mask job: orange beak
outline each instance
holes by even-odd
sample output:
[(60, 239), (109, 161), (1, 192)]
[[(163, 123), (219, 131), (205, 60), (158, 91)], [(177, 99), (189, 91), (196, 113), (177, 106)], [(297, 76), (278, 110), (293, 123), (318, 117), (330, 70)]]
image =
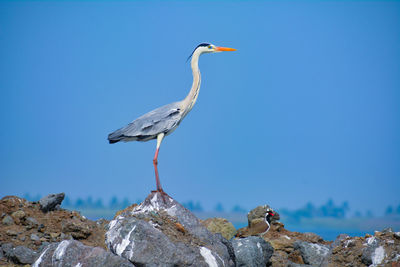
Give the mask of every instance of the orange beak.
[(215, 50), (218, 51), (236, 51), (237, 49), (225, 47), (215, 47)]

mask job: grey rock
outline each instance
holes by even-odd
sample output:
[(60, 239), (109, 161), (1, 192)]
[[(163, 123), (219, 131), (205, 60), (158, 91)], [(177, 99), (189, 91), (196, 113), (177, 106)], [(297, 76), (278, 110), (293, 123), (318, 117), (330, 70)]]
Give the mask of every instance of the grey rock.
[(338, 235), (336, 239), (332, 242), (331, 247), (332, 248), (334, 248), (341, 245), (341, 241), (349, 237), (349, 235), (345, 234), (342, 234)]
[(32, 267), (47, 267), (55, 266), (53, 267), (88, 266), (111, 266), (130, 267), (135, 266), (127, 260), (117, 256), (99, 247), (92, 247), (83, 245), (81, 242), (73, 240), (65, 240), (58, 243), (52, 243), (44, 249), (42, 253), (37, 258)]
[(193, 214), (169, 196), (165, 195), (164, 196), (157, 192), (153, 192), (139, 205), (134, 207), (129, 211), (125, 211), (109, 223), (106, 235), (106, 243), (110, 251), (133, 262), (135, 265), (146, 266), (234, 266), (234, 259), (229, 252), (229, 242), (219, 234), (213, 234), (207, 230)]
[(31, 249), (28, 248), (24, 246), (18, 246), (13, 249), (13, 254), (12, 259), (15, 263), (26, 264), (32, 264), (37, 256), (37, 253)]
[(313, 265), (303, 264), (294, 263), (290, 261), (289, 261), (287, 267), (309, 267)]
[(395, 232), (394, 235), (394, 237), (399, 238), (400, 238), (400, 232)]
[(26, 217), (25, 223), (27, 224), (35, 227), (39, 225), (38, 221), (34, 218), (32, 217), (28, 217), (27, 219)]
[(2, 248), (3, 253), (6, 258), (9, 258), (13, 256), (13, 247), (12, 243), (4, 243), (6, 244), (2, 244), (1, 248)]
[(232, 243), (234, 250), (236, 258), (236, 266), (266, 266), (274, 251), (274, 250), (270, 243), (265, 241), (264, 239), (258, 236), (252, 236), (245, 238), (241, 238), (232, 240)]
[(0, 244), (0, 261), (4, 256), (3, 250)]
[(46, 196), (39, 200), (39, 203), (42, 211), (45, 212), (51, 211), (56, 209), (57, 205), (60, 205), (62, 202), (65, 196), (65, 194), (64, 193), (60, 193), (58, 194), (51, 194)]
[(40, 240), (39, 236), (35, 234), (31, 234), (30, 238), (32, 241), (36, 241)]
[(378, 248), (380, 244), (380, 240), (374, 236), (373, 236), (366, 239), (366, 244), (365, 242), (366, 247), (364, 248), (362, 253), (361, 260), (364, 264), (368, 265), (368, 266), (374, 263), (373, 261), (373, 257), (377, 248)]
[(293, 243), (294, 249), (299, 250), (303, 259), (304, 263), (311, 265), (315, 265), (319, 266), (320, 265), (324, 262), (325, 258), (329, 256), (330, 250), (328, 246), (320, 244), (316, 244), (302, 241), (297, 241)]
[(8, 215), (6, 216), (2, 219), (2, 223), (5, 225), (10, 225), (14, 224), (14, 221), (12, 217)]
[(384, 229), (383, 228), (382, 233), (392, 233), (393, 231), (392, 227), (388, 227)]

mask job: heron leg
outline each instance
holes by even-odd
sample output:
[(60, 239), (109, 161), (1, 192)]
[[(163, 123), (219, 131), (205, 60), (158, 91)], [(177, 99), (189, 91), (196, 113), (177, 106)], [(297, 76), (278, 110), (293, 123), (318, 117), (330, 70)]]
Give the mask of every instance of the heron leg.
[(157, 137), (157, 146), (155, 154), (153, 161), (153, 163), (155, 171), (156, 181), (157, 191), (159, 192), (163, 192), (160, 181), (158, 171), (157, 164), (158, 166), (158, 156), (159, 150), (161, 143), (161, 142), (164, 137), (164, 133), (160, 133)]

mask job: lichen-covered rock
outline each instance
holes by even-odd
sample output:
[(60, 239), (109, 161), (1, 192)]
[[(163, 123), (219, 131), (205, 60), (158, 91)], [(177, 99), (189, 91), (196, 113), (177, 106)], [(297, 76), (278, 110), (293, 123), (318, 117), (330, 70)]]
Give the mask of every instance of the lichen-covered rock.
[(206, 229), (194, 215), (180, 204), (170, 197), (157, 192), (153, 192), (138, 206), (134, 207), (130, 210), (123, 212), (110, 222), (106, 236), (106, 243), (110, 250), (114, 253), (129, 260), (133, 263), (142, 266), (234, 266), (234, 260), (229, 252), (229, 248), (230, 244), (219, 234), (213, 234)]
[(274, 250), (270, 244), (260, 237), (254, 236), (243, 238), (239, 238), (232, 240), (232, 243), (234, 250), (236, 258), (236, 266), (266, 266), (274, 251)]
[(220, 233), (224, 238), (228, 240), (232, 239), (235, 235), (237, 231), (233, 224), (226, 219), (222, 218), (210, 218), (203, 221), (202, 222), (202, 223), (210, 232), (215, 233)]
[(58, 243), (53, 243), (46, 247), (33, 264), (32, 267), (52, 267), (86, 266), (110, 266), (130, 267), (135, 266), (126, 259), (117, 256), (101, 248), (86, 246), (78, 241), (72, 240), (65, 240)]
[(300, 251), (304, 263), (311, 265), (316, 265), (318, 266), (322, 264), (329, 253), (329, 246), (301, 241), (298, 241), (294, 242), (294, 248)]
[(61, 205), (62, 202), (65, 196), (65, 194), (64, 193), (60, 193), (58, 194), (50, 194), (46, 196), (39, 200), (39, 203), (42, 211), (45, 212), (51, 211), (56, 209), (57, 206)]

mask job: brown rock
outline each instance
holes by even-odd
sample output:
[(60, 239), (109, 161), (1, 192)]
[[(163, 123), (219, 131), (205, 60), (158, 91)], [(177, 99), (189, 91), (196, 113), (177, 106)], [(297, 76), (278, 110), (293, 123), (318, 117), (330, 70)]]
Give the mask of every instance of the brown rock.
[(62, 225), (62, 231), (65, 233), (70, 233), (74, 239), (86, 239), (90, 234), (91, 236), (91, 231), (89, 226), (81, 221), (77, 219), (71, 219), (73, 220), (69, 220)]
[(17, 236), (18, 234), (16, 231), (12, 230), (7, 230), (6, 233), (7, 235), (12, 236)]
[(56, 237), (60, 236), (60, 233), (50, 233), (51, 238), (58, 238)]
[(14, 212), (10, 215), (15, 219), (19, 219), (19, 220), (24, 218), (25, 216), (25, 212), (21, 210), (19, 210)]

